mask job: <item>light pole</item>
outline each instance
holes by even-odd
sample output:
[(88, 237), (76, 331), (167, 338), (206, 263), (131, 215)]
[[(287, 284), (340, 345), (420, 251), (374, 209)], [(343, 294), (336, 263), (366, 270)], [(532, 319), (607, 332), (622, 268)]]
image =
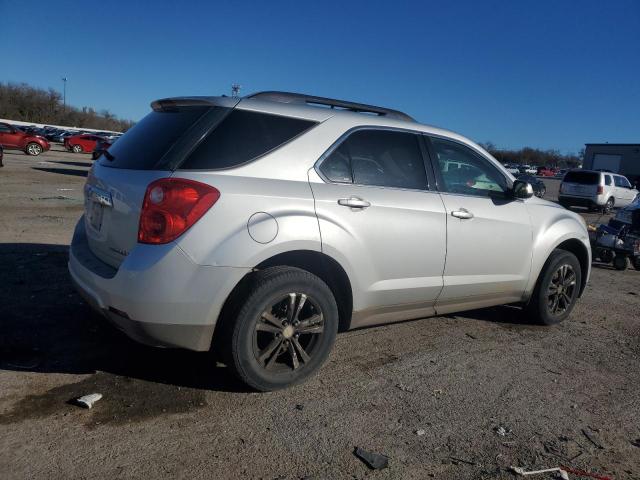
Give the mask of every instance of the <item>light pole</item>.
[(63, 112), (66, 113), (66, 89), (67, 79), (66, 77), (62, 77), (63, 85)]

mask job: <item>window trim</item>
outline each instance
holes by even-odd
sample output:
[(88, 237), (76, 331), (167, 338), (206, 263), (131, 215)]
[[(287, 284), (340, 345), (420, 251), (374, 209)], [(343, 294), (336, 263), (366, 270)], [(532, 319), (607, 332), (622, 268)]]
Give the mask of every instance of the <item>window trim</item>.
[[(435, 185), (435, 179), (427, 147), (424, 141), (424, 132), (415, 130), (394, 127), (371, 125), (360, 125), (351, 128), (344, 132), (318, 159), (314, 164), (313, 168), (324, 183), (336, 185), (346, 185), (362, 187), (379, 188), (390, 189), (402, 191), (423, 192), (432, 192), (436, 190)], [(361, 184), (353, 182), (354, 176), (352, 171), (352, 182), (338, 182), (328, 179), (321, 170), (322, 163), (353, 134), (363, 130), (378, 130), (412, 134), (416, 136), (426, 175), (427, 184), (425, 189), (405, 188), (380, 185)]]
[[(498, 192), (492, 195), (475, 195), (462, 193), (450, 192), (444, 189), (444, 183), (437, 160), (437, 155), (431, 140), (433, 138), (440, 139), (451, 142), (466, 148), (478, 157), (491, 165), (499, 175), (503, 177), (508, 188), (512, 188), (513, 181), (501, 171), (499, 167), (491, 160), (471, 146), (454, 138), (443, 135), (423, 133), (431, 161), (431, 167), (434, 173), (436, 180), (436, 186), (437, 190), (440, 194), (455, 195), (473, 198), (493, 198), (497, 197), (507, 199), (511, 199), (507, 192), (501, 194)], [(513, 199), (515, 200), (524, 201), (521, 199)]]

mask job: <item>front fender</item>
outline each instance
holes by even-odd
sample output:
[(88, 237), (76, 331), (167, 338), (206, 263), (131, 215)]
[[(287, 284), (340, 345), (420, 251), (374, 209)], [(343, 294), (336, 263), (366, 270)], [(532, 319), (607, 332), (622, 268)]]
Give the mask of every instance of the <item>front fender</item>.
[(588, 253), (588, 262), (589, 268), (584, 273), (585, 277), (583, 281), (586, 283), (590, 274), (591, 254), (588, 232), (582, 217), (575, 213), (560, 207), (548, 205), (546, 202), (527, 205), (532, 220), (533, 230), (533, 243), (531, 275), (525, 291), (525, 301), (531, 296), (546, 261), (554, 250), (563, 243), (569, 240), (577, 240), (583, 245)]

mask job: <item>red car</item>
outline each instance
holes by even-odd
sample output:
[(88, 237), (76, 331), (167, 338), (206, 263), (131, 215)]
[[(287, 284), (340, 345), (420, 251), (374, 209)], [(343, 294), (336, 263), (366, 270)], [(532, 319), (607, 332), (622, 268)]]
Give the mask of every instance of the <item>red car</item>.
[(557, 172), (556, 169), (549, 167), (538, 167), (537, 171), (537, 175), (539, 176), (550, 177), (555, 176)]
[(66, 149), (71, 151), (75, 153), (90, 153), (94, 151), (98, 142), (103, 140), (103, 138), (99, 136), (88, 134), (83, 134), (79, 135), (70, 136), (64, 139), (64, 145)]
[(0, 123), (0, 144), (6, 149), (14, 149), (24, 151), (26, 154), (35, 156), (50, 149), (50, 143), (43, 137), (26, 133), (19, 128), (6, 123)]

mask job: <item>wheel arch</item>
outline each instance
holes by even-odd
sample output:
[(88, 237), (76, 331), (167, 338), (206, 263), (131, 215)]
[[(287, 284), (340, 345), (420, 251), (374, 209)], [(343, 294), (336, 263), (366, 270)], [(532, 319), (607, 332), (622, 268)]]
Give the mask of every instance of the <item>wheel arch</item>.
[(554, 248), (567, 251), (575, 255), (580, 263), (581, 271), (581, 282), (579, 295), (581, 296), (586, 286), (590, 264), (590, 255), (585, 245), (579, 239), (571, 238), (573, 239), (568, 239), (562, 242)]
[(227, 328), (233, 319), (234, 313), (239, 306), (242, 292), (251, 286), (254, 272), (277, 266), (298, 268), (309, 272), (315, 275), (325, 282), (332, 292), (336, 300), (339, 316), (339, 331), (349, 330), (353, 306), (353, 296), (351, 283), (347, 274), (344, 269), (335, 259), (321, 252), (310, 250), (293, 250), (273, 255), (253, 267), (251, 272), (247, 273), (235, 286), (227, 297), (220, 312), (213, 338), (214, 344), (217, 338), (224, 337), (224, 333), (219, 330)]
[(325, 253), (309, 250), (295, 250), (275, 255), (257, 265), (253, 270), (259, 270), (276, 266), (286, 266), (299, 268), (315, 275), (325, 282), (332, 292), (336, 300), (339, 314), (339, 331), (349, 330), (353, 308), (353, 294), (351, 282), (344, 268), (334, 259)]

